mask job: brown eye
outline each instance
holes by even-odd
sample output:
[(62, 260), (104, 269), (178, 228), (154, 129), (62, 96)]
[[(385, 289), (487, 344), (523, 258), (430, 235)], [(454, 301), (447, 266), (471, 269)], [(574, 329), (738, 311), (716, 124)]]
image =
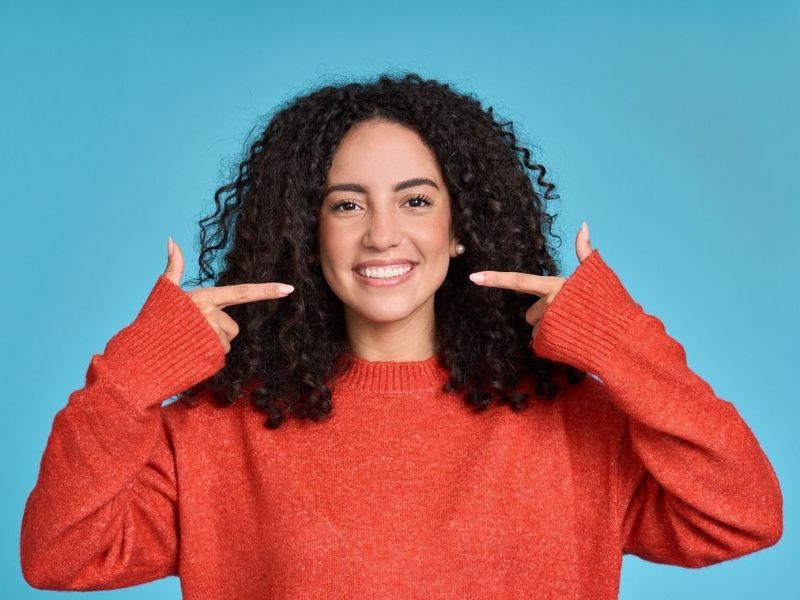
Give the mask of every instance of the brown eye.
[(340, 208), (341, 207), (345, 205), (351, 205), (355, 206), (355, 202), (344, 200), (346, 201), (341, 201), (333, 205), (331, 208), (332, 211), (341, 212), (350, 212), (348, 211), (341, 211)]
[(430, 206), (434, 203), (427, 197), (421, 194), (413, 196), (406, 201), (411, 202), (421, 201), (426, 204), (417, 207)]

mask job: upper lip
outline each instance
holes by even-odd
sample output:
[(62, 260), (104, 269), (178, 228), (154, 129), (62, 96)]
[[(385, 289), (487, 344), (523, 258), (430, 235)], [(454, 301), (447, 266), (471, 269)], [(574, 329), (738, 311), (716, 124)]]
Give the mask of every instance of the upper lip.
[(400, 258), (395, 259), (380, 259), (364, 261), (357, 264), (354, 268), (356, 271), (370, 267), (385, 267), (392, 266), (409, 264), (413, 265), (417, 264), (416, 261)]

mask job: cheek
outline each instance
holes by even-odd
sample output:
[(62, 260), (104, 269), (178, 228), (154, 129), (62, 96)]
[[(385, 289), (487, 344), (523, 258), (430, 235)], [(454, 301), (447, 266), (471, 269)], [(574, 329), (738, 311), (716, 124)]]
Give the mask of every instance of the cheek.
[(429, 251), (439, 253), (444, 252), (448, 252), (450, 241), (449, 230), (446, 223), (443, 225), (440, 224), (426, 229), (420, 232), (419, 240)]
[(320, 260), (322, 264), (334, 265), (343, 260), (343, 243), (342, 236), (338, 234), (331, 226), (322, 222), (319, 227), (318, 232), (318, 238), (320, 253)]
[(348, 270), (353, 259), (352, 254), (349, 250), (348, 238), (334, 226), (321, 222), (318, 230), (319, 250), (319, 259), (323, 277), (333, 291), (339, 290), (344, 283), (343, 270)]

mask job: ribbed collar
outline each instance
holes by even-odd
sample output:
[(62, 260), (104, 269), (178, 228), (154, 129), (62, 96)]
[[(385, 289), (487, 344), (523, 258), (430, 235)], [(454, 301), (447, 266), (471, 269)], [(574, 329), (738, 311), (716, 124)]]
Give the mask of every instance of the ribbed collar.
[(441, 362), (438, 354), (434, 355), (424, 360), (399, 362), (391, 361), (370, 361), (353, 355), (353, 363), (350, 369), (338, 377), (335, 384), (337, 388), (362, 391), (372, 393), (384, 393), (388, 394), (439, 390), (449, 377), (449, 372)]

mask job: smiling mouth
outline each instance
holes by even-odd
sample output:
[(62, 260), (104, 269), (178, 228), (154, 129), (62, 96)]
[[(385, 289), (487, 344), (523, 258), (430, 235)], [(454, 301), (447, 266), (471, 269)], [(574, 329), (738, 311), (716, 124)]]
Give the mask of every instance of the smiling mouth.
[(370, 268), (355, 271), (363, 277), (379, 280), (388, 280), (398, 278), (409, 273), (414, 269), (414, 264), (390, 269)]

